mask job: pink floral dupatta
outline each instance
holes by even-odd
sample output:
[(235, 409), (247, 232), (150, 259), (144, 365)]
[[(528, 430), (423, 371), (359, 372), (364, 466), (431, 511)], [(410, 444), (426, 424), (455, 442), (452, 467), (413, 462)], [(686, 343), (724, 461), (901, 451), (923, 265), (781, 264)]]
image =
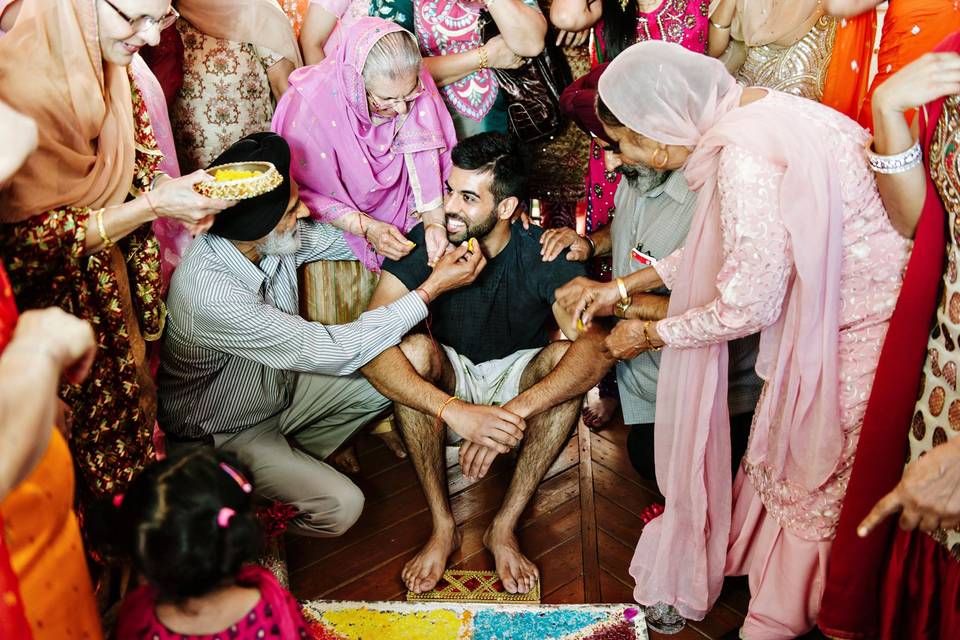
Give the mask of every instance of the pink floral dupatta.
[[(425, 90), (410, 106), (408, 114), (384, 121), (371, 120), (362, 73), (368, 53), (378, 40), (389, 33), (404, 30), (394, 23), (376, 18), (362, 18), (349, 30), (335, 57), (295, 71), (289, 78), (290, 87), (278, 105), (271, 127), (288, 141), (292, 154), (291, 173), (301, 188), (301, 198), (318, 219), (328, 221), (354, 211), (361, 211), (378, 220), (392, 224), (405, 233), (417, 224), (416, 211), (425, 212), (442, 205), (444, 182), (451, 169), (450, 153), (457, 140), (451, 118), (428, 71), (421, 67), (420, 78)], [(378, 270), (383, 258), (368, 250), (364, 239), (345, 232), (344, 236), (356, 256), (368, 269)]]
[[(780, 214), (789, 233), (795, 261), (795, 274), (779, 318), (762, 332), (757, 370), (767, 385), (757, 410), (746, 460), (771, 466), (776, 474), (812, 489), (822, 485), (837, 465), (841, 451), (837, 355), (842, 247), (842, 200), (836, 165), (821, 129), (806, 117), (762, 99), (740, 108), (742, 91), (720, 62), (664, 42), (645, 42), (629, 48), (613, 61), (599, 82), (599, 93), (608, 107), (629, 128), (655, 141), (694, 149), (683, 169), (691, 188), (699, 194), (697, 206), (670, 301), (669, 316), (676, 316), (714, 300), (718, 296), (715, 280), (724, 259), (717, 177), (720, 151), (731, 143), (765, 156), (785, 170), (780, 193)], [(664, 515), (644, 527), (630, 569), (637, 582), (635, 598), (645, 605), (661, 601), (675, 606), (686, 618), (703, 619), (721, 591), (730, 532), (732, 501), (727, 383), (727, 349), (725, 343), (697, 349), (665, 349), (660, 368), (655, 426), (657, 475), (667, 501)]]

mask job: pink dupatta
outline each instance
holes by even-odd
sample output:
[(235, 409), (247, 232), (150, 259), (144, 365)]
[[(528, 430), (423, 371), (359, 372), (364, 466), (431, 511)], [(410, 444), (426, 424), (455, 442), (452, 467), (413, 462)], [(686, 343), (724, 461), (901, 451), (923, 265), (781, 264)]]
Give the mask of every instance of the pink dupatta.
[[(140, 55), (134, 55), (130, 68), (136, 85), (140, 92), (149, 115), (151, 124), (159, 149), (163, 154), (163, 159), (159, 166), (160, 170), (173, 178), (181, 177), (166, 101), (161, 85), (154, 74)], [(184, 224), (172, 218), (159, 218), (152, 223), (152, 229), (158, 241), (161, 257), (162, 275), (164, 286), (168, 285), (173, 271), (180, 262), (182, 256), (192, 240), (192, 236)]]
[[(842, 200), (836, 163), (826, 143), (826, 131), (804, 116), (762, 99), (740, 108), (741, 89), (719, 61), (661, 41), (636, 44), (617, 57), (600, 79), (599, 93), (612, 112), (629, 128), (660, 143), (694, 148), (683, 170), (692, 189), (698, 193), (697, 206), (670, 301), (670, 317), (713, 301), (718, 296), (715, 280), (724, 258), (717, 179), (720, 152), (731, 143), (767, 157), (785, 170), (780, 189), (780, 212), (794, 250), (795, 275), (779, 318), (762, 332), (757, 371), (767, 383), (758, 407), (746, 460), (770, 466), (779, 478), (788, 478), (813, 490), (829, 478), (839, 462), (842, 443), (837, 362), (842, 248)], [(665, 349), (658, 383), (655, 448), (658, 481), (667, 500), (664, 515), (644, 527), (630, 569), (637, 581), (635, 599), (644, 604), (667, 602), (687, 618), (702, 619), (713, 605), (722, 588), (732, 512), (726, 344), (717, 344), (697, 349)]]
[[(376, 18), (362, 18), (348, 31), (335, 57), (297, 70), (289, 78), (290, 87), (277, 106), (272, 126), (290, 145), (292, 157), (291, 173), (300, 186), (301, 198), (319, 220), (329, 221), (355, 211), (363, 211), (375, 219), (389, 223), (406, 233), (418, 222), (414, 211), (425, 212), (442, 205), (444, 182), (451, 169), (450, 153), (457, 140), (451, 118), (428, 71), (421, 66), (420, 78), (425, 90), (410, 106), (408, 114), (384, 121), (372, 121), (369, 111), (362, 71), (368, 53), (378, 40), (389, 33), (404, 30), (394, 23)], [(368, 248), (363, 238), (344, 232), (346, 240), (356, 256), (369, 269), (378, 271), (383, 259)]]

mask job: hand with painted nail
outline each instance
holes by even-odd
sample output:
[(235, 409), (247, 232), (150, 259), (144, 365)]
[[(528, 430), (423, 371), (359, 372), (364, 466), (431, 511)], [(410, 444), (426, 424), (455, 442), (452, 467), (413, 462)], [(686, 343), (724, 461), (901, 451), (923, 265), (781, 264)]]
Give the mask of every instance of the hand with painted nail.
[(398, 260), (409, 254), (416, 245), (407, 239), (397, 227), (388, 223), (371, 219), (369, 226), (366, 230), (366, 237), (378, 254), (393, 260)]

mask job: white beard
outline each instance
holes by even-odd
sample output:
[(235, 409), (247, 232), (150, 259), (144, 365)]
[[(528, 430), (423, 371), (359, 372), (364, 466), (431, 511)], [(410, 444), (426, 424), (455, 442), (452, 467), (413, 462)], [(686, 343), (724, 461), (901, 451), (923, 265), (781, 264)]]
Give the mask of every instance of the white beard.
[(278, 256), (295, 254), (301, 248), (301, 240), (299, 230), (298, 224), (286, 232), (278, 233), (276, 229), (269, 234), (264, 240), (256, 245), (256, 249), (259, 254), (265, 256), (270, 255), (274, 255)]

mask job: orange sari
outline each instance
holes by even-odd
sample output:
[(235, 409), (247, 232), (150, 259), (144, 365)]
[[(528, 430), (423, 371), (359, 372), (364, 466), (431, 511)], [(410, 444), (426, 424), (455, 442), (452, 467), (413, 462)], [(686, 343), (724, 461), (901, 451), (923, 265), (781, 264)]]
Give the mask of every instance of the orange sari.
[(872, 52), (876, 29), (876, 11), (869, 11), (855, 18), (838, 20), (837, 31), (831, 58), (827, 71), (821, 103), (841, 112), (856, 120), (867, 94)]
[[(101, 626), (75, 514), (72, 509), (74, 495), (73, 466), (68, 447), (60, 433), (54, 429), (45, 456), (28, 477), (0, 502), (0, 635), (3, 640), (23, 640), (31, 635), (19, 625), (24, 609), (34, 640), (73, 638), (102, 639)], [(12, 290), (0, 265), (0, 353), (5, 348), (13, 332), (17, 317)], [(13, 578), (8, 571), (11, 567), (19, 584), (19, 600)]]
[(0, 505), (12, 567), (17, 575), (26, 615), (35, 640), (73, 638), (99, 640), (103, 637), (99, 615), (82, 545), (78, 523), (72, 508), (74, 489), (72, 460), (65, 439), (54, 429), (46, 453), (36, 468)]
[[(960, 4), (952, 0), (891, 0), (884, 21), (878, 55), (878, 71), (872, 83), (868, 94), (860, 110), (858, 119), (861, 125), (872, 130), (872, 94), (880, 84), (906, 65), (932, 50), (950, 34), (960, 29)], [(908, 121), (912, 121), (913, 111), (906, 113)]]

